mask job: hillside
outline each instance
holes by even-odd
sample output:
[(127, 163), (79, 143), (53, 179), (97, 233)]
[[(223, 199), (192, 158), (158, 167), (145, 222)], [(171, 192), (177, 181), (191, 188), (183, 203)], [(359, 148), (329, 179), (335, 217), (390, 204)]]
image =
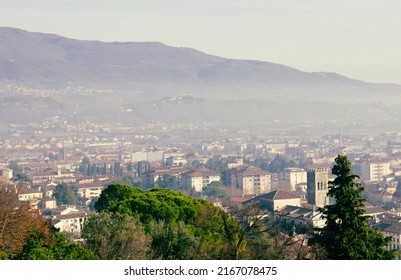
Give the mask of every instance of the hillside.
[(261, 61), (227, 59), (206, 54), (194, 49), (171, 47), (160, 43), (144, 42), (108, 42), (75, 40), (52, 34), (35, 33), (13, 28), (2, 27), (0, 31), (0, 82), (20, 86), (42, 88), (62, 88), (67, 86), (101, 88), (116, 90), (145, 92), (149, 98), (160, 98), (176, 93), (193, 95), (198, 97), (224, 99), (251, 99), (256, 98), (280, 100), (298, 98), (330, 100), (334, 94), (350, 100), (367, 99), (377, 100), (377, 94), (391, 96), (401, 93), (401, 87), (396, 85), (371, 84), (351, 79), (335, 73), (307, 73), (287, 66)]
[(41, 122), (49, 118), (59, 117), (73, 123), (88, 121), (113, 123), (120, 122), (131, 124), (151, 122), (187, 123), (214, 122), (226, 124), (230, 123), (247, 127), (256, 126), (256, 131), (261, 126), (292, 129), (297, 126), (303, 127), (317, 122), (325, 128), (332, 123), (349, 123), (350, 127), (368, 127), (391, 128), (399, 125), (401, 118), (401, 86), (393, 84), (374, 84), (356, 80), (334, 73), (317, 72), (313, 73), (304, 72), (287, 66), (263, 61), (228, 59), (207, 54), (194, 49), (173, 47), (155, 42), (108, 42), (75, 40), (52, 34), (35, 33), (13, 28), (2, 27), (0, 33), (0, 121), (5, 132), (8, 123), (24, 124)]

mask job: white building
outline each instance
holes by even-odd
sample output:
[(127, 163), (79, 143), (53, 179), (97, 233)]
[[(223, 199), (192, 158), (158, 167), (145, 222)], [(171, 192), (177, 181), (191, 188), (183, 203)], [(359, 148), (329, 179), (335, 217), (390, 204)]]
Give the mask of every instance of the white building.
[(53, 217), (52, 221), (52, 225), (56, 228), (60, 230), (60, 232), (64, 232), (68, 234), (70, 234), (75, 237), (80, 237), (84, 223), (87, 218), (87, 217), (86, 213), (82, 212), (75, 212), (77, 213), (73, 213), (64, 215), (58, 215)]
[(358, 162), (355, 163), (355, 167), (354, 170), (357, 175), (359, 175), (361, 180), (372, 181), (382, 181), (384, 177), (385, 176), (391, 174), (392, 172), (390, 168), (390, 161), (385, 159), (370, 159), (366, 160), (362, 160)]
[(242, 166), (233, 170), (230, 177), (231, 183), (231, 187), (234, 189), (239, 189), (243, 195), (254, 194), (261, 194), (266, 193), (270, 191), (271, 183), (271, 177), (269, 173), (257, 167), (253, 166)]
[(307, 174), (306, 170), (299, 168), (285, 168), (283, 172), (279, 173), (279, 180), (280, 186), (286, 187), (287, 189), (291, 191), (295, 191), (302, 186), (304, 186), (307, 182)]
[(199, 169), (182, 174), (182, 179), (181, 184), (184, 189), (193, 189), (197, 192), (202, 192), (203, 188), (210, 184), (212, 182), (216, 182), (220, 181), (221, 178), (219, 173), (208, 170), (207, 169), (199, 168)]
[(135, 152), (131, 154), (131, 158), (132, 162), (146, 161), (151, 162), (159, 162), (163, 161), (164, 157), (164, 152), (162, 151), (152, 151), (148, 152), (146, 151), (142, 151), (140, 152)]

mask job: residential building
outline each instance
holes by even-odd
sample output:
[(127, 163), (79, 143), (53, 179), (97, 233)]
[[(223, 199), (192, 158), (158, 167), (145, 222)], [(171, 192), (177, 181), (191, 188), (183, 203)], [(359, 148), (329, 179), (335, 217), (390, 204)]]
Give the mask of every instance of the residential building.
[(57, 215), (53, 217), (52, 221), (52, 225), (59, 230), (74, 237), (80, 237), (84, 223), (87, 218), (87, 214), (84, 212), (74, 212), (76, 213), (72, 213), (63, 215)]
[(42, 200), (43, 196), (43, 194), (41, 190), (37, 190), (32, 188), (22, 187), (24, 188), (17, 188), (18, 200), (21, 202), (28, 202), (31, 208), (33, 209), (37, 209), (38, 207), (39, 202)]
[(299, 168), (285, 168), (283, 172), (279, 173), (279, 180), (280, 186), (284, 187), (288, 190), (291, 191), (295, 191), (299, 189), (302, 189), (302, 186), (307, 183), (307, 174), (306, 170)]
[(377, 229), (386, 237), (392, 237), (389, 243), (386, 247), (386, 249), (393, 249), (398, 250), (401, 254), (401, 218), (400, 216), (388, 213), (385, 213), (378, 215), (370, 221), (370, 225), (373, 229)]
[(355, 174), (359, 175), (361, 180), (370, 181), (382, 181), (386, 175), (392, 174), (392, 170), (390, 168), (390, 161), (386, 159), (363, 159), (365, 160), (361, 160), (354, 163), (355, 167), (354, 168)]
[(157, 167), (142, 173), (140, 178), (141, 178), (142, 185), (146, 188), (150, 188), (155, 186), (159, 178), (160, 178), (165, 175), (175, 176), (177, 180), (177, 184), (180, 185), (182, 180), (182, 174), (189, 172), (189, 169), (185, 167), (181, 166), (165, 166), (163, 167)]
[(68, 170), (59, 167), (56, 169), (48, 169), (43, 172), (36, 173), (32, 175), (32, 183), (35, 184), (45, 184), (53, 182), (60, 183), (73, 183), (77, 181), (77, 178), (76, 178), (74, 173)]
[(190, 171), (183, 174), (182, 175), (182, 179), (181, 184), (182, 188), (188, 190), (193, 189), (197, 192), (202, 192), (203, 188), (210, 184), (212, 182), (216, 182), (220, 181), (221, 178), (219, 173), (203, 168), (199, 168), (194, 171)]
[(275, 211), (279, 211), (286, 206), (290, 205), (293, 206), (301, 207), (301, 197), (293, 192), (286, 191), (279, 189), (268, 193), (260, 195), (243, 202), (242, 203), (246, 205), (254, 204), (258, 205), (261, 209), (265, 209), (273, 212)]
[(275, 218), (280, 220), (289, 225), (300, 226), (310, 226), (314, 228), (321, 228), (325, 226), (325, 219), (322, 219), (322, 212), (317, 211), (315, 207), (311, 209), (303, 207), (290, 205), (286, 205), (281, 209), (274, 214)]
[(269, 173), (257, 167), (253, 166), (241, 166), (231, 171), (230, 180), (232, 189), (239, 189), (241, 193), (245, 195), (252, 194), (261, 194), (269, 192), (271, 187), (271, 177)]

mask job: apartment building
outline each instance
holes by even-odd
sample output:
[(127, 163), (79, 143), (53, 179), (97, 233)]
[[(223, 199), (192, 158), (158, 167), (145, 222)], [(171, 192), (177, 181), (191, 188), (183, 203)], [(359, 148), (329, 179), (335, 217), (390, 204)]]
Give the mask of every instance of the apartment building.
[(261, 194), (269, 192), (271, 187), (271, 177), (269, 173), (257, 167), (253, 166), (242, 166), (232, 170), (230, 175), (231, 187), (235, 189), (239, 189), (243, 195), (254, 194)]
[(202, 192), (203, 188), (210, 184), (211, 182), (220, 181), (221, 177), (219, 173), (203, 168), (199, 168), (194, 171), (190, 171), (183, 174), (182, 173), (181, 180), (181, 184), (182, 188), (188, 190), (193, 189), (197, 192)]

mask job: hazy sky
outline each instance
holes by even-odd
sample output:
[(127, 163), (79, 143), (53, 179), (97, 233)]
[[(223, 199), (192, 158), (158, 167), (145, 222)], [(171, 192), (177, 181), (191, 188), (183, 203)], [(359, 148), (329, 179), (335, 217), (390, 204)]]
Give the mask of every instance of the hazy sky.
[(263, 60), (286, 65), (308, 72), (321, 71), (336, 72), (352, 78), (372, 82), (397, 83), (401, 84), (401, 0), (195, 0), (0, 0), (0, 26), (16, 27), (30, 31), (54, 33), (70, 38), (90, 40), (113, 41), (156, 41), (173, 46), (194, 48), (207, 53), (230, 58)]

